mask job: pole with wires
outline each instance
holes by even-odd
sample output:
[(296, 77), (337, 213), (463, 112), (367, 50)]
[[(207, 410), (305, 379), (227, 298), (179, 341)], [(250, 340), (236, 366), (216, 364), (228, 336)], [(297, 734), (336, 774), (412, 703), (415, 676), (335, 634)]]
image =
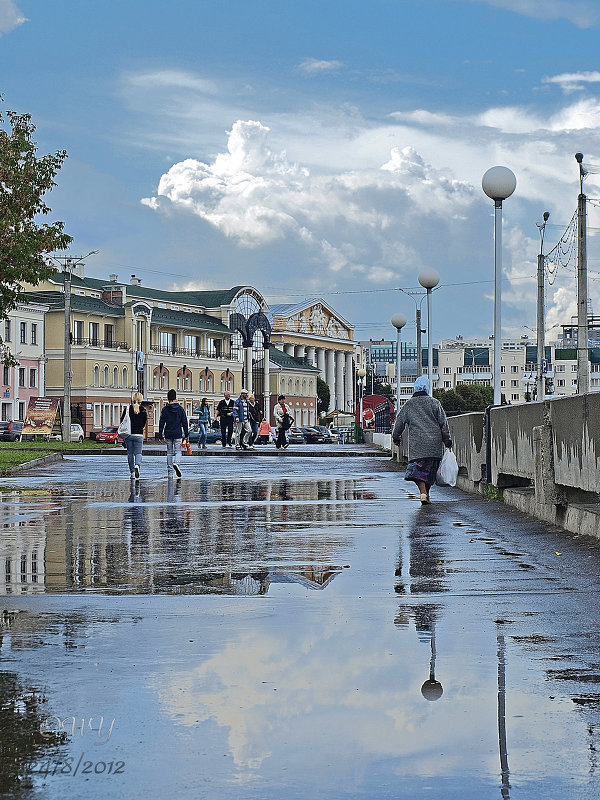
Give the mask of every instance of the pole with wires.
[(580, 192), (578, 198), (577, 225), (577, 307), (578, 311), (577, 336), (577, 394), (584, 394), (589, 392), (589, 365), (588, 342), (588, 311), (587, 288), (587, 251), (586, 228), (587, 219), (586, 210), (587, 199), (583, 191), (583, 181), (587, 172), (583, 165), (583, 153), (576, 153), (575, 158), (579, 165), (580, 183)]
[(545, 264), (543, 252), (543, 247), (545, 227), (550, 215), (548, 211), (543, 213), (543, 224), (537, 224), (540, 231), (540, 252), (538, 256), (537, 267), (537, 401), (543, 401), (545, 397), (545, 374), (543, 368), (545, 361), (545, 329), (544, 276), (544, 268)]

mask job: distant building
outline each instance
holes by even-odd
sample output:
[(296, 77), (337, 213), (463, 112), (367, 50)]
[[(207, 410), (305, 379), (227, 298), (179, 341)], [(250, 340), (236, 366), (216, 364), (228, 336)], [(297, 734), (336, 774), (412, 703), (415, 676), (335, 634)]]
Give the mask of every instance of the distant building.
[(45, 341), (45, 329), (44, 318), (49, 308), (46, 304), (39, 302), (24, 303), (20, 302), (7, 316), (2, 322), (2, 339), (19, 364), (15, 366), (2, 365), (2, 380), (1, 417), (2, 421), (13, 420), (24, 421), (30, 397), (44, 396), (46, 376)]

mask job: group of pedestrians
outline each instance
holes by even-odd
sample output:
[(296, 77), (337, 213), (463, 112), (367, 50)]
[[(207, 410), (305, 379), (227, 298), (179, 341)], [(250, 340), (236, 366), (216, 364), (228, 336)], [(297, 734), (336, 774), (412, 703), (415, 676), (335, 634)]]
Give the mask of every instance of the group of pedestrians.
[[(233, 448), (234, 432), (237, 450), (253, 450), (255, 441), (260, 440), (265, 443), (275, 437), (276, 449), (287, 448), (287, 431), (294, 422), (286, 403), (285, 395), (280, 395), (274, 409), (277, 431), (276, 437), (255, 398), (246, 389), (242, 389), (237, 400), (231, 398), (230, 392), (226, 391), (216, 410), (216, 419), (220, 423), (222, 447)], [(184, 409), (177, 401), (176, 390), (170, 389), (167, 393), (167, 402), (161, 412), (156, 440), (160, 443), (166, 443), (167, 478), (182, 478), (181, 464), (182, 448), (189, 440), (189, 423)], [(130, 432), (124, 436), (124, 445), (126, 447), (131, 480), (140, 480), (144, 434), (148, 419), (147, 410), (142, 406), (143, 398), (142, 393), (136, 392), (129, 407), (122, 414), (121, 423), (128, 414)], [(212, 422), (207, 399), (203, 398), (200, 405), (195, 411), (198, 416), (199, 450), (206, 449), (207, 434)]]

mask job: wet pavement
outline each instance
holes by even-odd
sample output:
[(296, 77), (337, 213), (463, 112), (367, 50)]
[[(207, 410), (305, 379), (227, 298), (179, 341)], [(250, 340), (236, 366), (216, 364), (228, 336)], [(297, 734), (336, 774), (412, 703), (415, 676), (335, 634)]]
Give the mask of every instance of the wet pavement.
[(185, 458), (182, 482), (167, 482), (164, 457), (145, 457), (140, 483), (130, 484), (123, 458), (83, 457), (0, 482), (0, 796), (14, 798), (305, 798), (420, 798), (475, 800), (486, 798), (586, 798), (600, 796), (600, 612), (598, 608), (600, 545), (527, 518), (499, 503), (446, 488), (433, 489), (434, 504), (424, 508), (388, 457), (364, 451), (364, 455), (307, 458), (289, 451), (280, 457)]

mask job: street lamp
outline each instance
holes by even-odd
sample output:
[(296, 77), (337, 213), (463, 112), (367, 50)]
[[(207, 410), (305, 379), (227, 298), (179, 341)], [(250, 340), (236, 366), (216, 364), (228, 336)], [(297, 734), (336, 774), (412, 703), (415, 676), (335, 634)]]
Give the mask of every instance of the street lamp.
[(359, 423), (362, 431), (363, 425), (363, 405), (364, 383), (366, 374), (367, 374), (365, 369), (361, 367), (357, 371), (357, 376), (359, 384), (360, 393), (359, 402)]
[(392, 316), (391, 321), (392, 325), (396, 328), (397, 332), (396, 349), (396, 412), (399, 412), (400, 387), (401, 371), (401, 329), (407, 324), (407, 317), (401, 313), (397, 313)]
[(428, 347), (428, 375), (430, 386), (430, 394), (433, 395), (433, 345), (432, 334), (431, 311), (431, 295), (433, 288), (438, 285), (440, 278), (439, 274), (435, 269), (430, 268), (420, 271), (418, 277), (419, 283), (427, 290), (427, 325)]
[(482, 188), (486, 195), (494, 200), (495, 213), (494, 222), (494, 238), (495, 244), (494, 267), (495, 284), (494, 291), (494, 405), (500, 405), (501, 399), (501, 279), (502, 265), (502, 201), (512, 195), (516, 187), (516, 178), (513, 172), (506, 167), (496, 166), (487, 170), (482, 179)]

